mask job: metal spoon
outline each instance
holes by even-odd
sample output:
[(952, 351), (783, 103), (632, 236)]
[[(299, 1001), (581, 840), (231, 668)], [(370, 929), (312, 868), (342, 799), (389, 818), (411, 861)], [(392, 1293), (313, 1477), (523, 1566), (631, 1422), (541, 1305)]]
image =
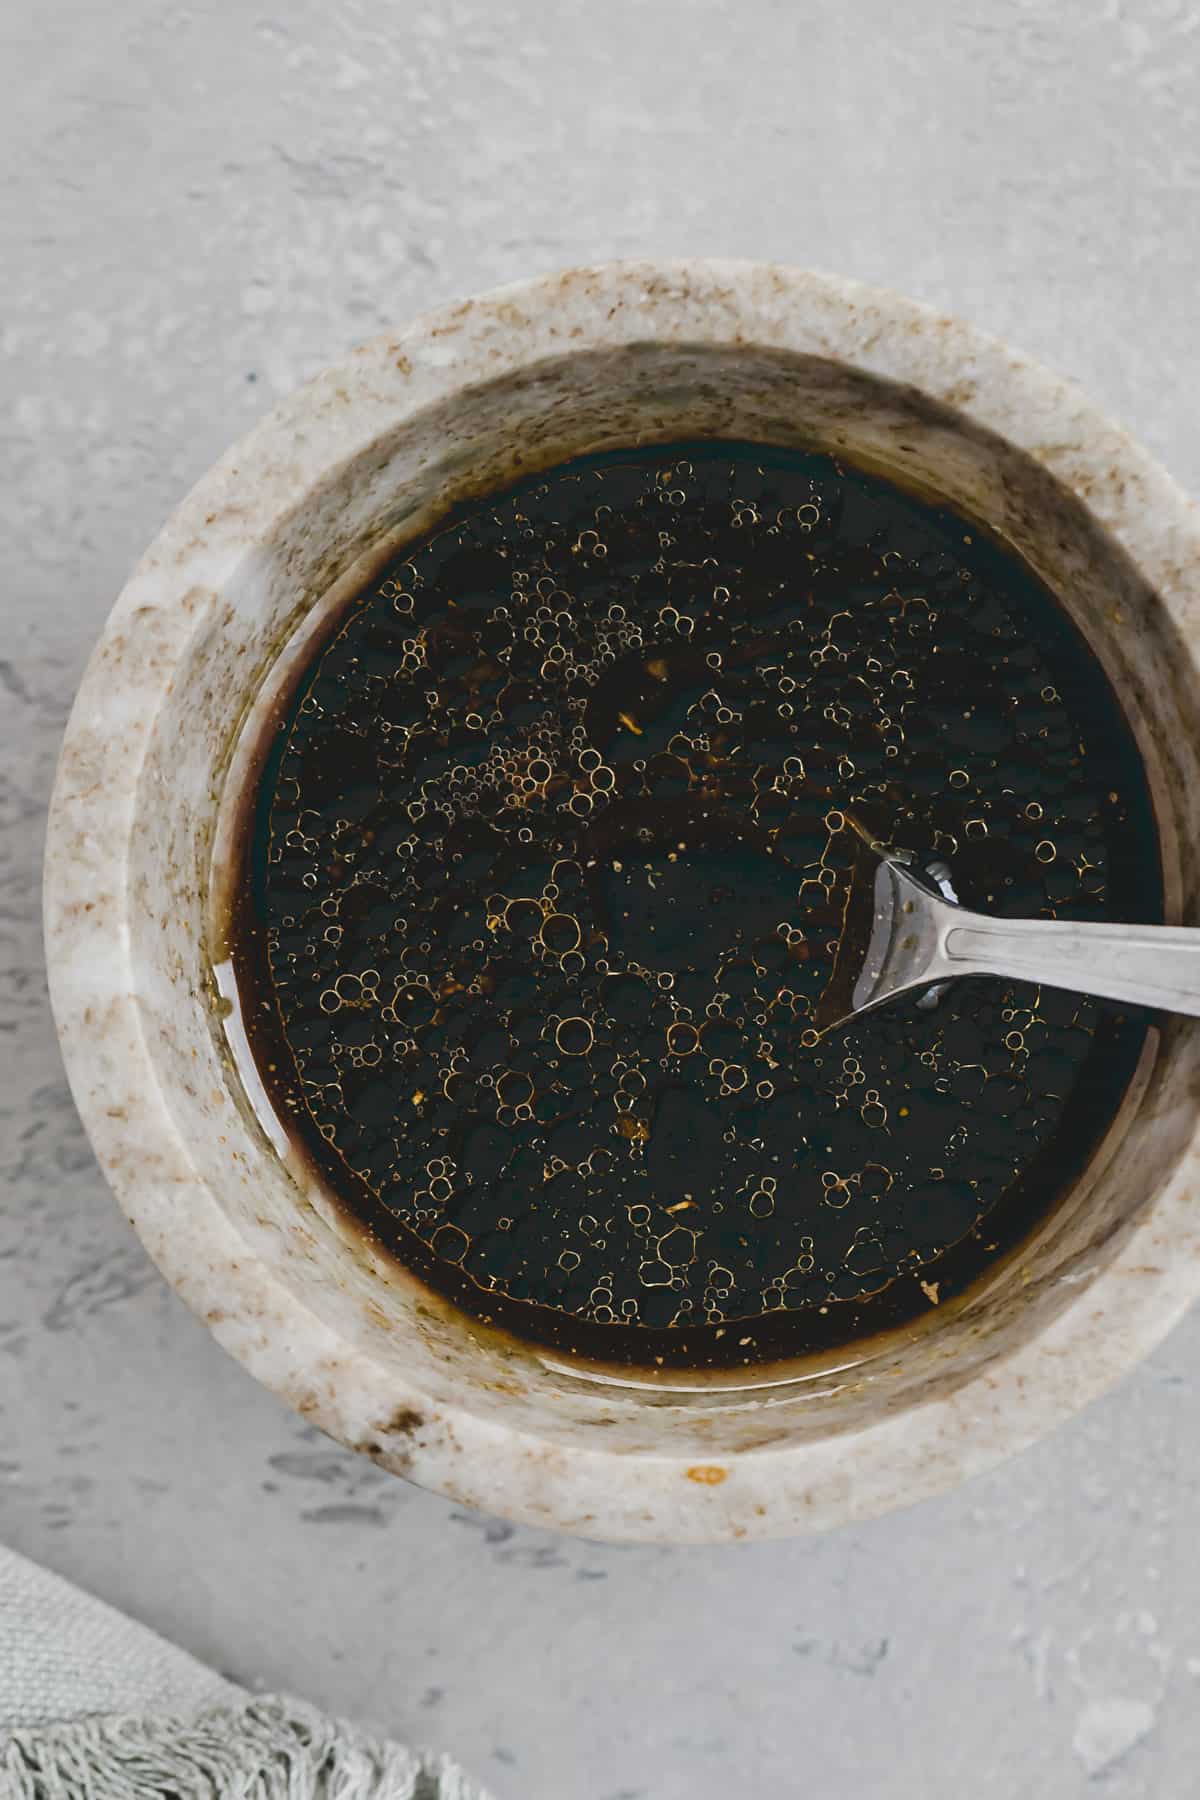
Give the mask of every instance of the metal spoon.
[(1016, 979), (1200, 1017), (1200, 929), (1044, 920), (1007, 920), (972, 912), (956, 903), (945, 866), (932, 865), (923, 872), (910, 854), (875, 842), (851, 819), (861, 845), (852, 871), (843, 928), (830, 981), (817, 1002), (813, 1024), (823, 1033), (898, 996), (961, 976), (982, 974)]

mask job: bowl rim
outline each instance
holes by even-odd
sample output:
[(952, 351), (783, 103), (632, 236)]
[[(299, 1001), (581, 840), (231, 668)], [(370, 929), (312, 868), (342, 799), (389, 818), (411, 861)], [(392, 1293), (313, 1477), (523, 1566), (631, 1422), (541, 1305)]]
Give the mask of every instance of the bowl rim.
[[(397, 332), (377, 336), (285, 398), (198, 481), (146, 552), (116, 602), (81, 683), (65, 733), (49, 815), (45, 860), (45, 938), (51, 1000), (73, 1096), (108, 1182), (162, 1273), (248, 1370), (332, 1436), (361, 1449), (367, 1419), (422, 1406), (358, 1346), (336, 1336), (246, 1243), (191, 1166), (165, 1103), (129, 1112), (130, 1089), (158, 1095), (158, 1077), (138, 1023), (128, 924), (127, 853), (148, 734), (188, 637), (186, 615), (198, 582), (212, 584), (301, 501), (327, 471), (425, 407), (549, 357), (651, 341), (717, 347), (751, 344), (829, 358), (922, 390), (1030, 454), (1084, 503), (1132, 557), (1191, 643), (1200, 639), (1188, 572), (1200, 569), (1200, 514), (1163, 468), (1069, 383), (994, 337), (897, 293), (833, 275), (765, 263), (683, 259), (612, 263), (548, 274), (428, 311)], [(840, 1436), (698, 1462), (694, 1454), (640, 1455), (541, 1439), (465, 1409), (440, 1409), (379, 1460), (453, 1499), (529, 1523), (628, 1541), (708, 1541), (779, 1536), (856, 1520), (933, 1495), (1028, 1445), (1104, 1390), (1163, 1339), (1200, 1288), (1200, 1227), (1192, 1201), (1200, 1164), (1200, 1131), (1122, 1246), (1039, 1335), (943, 1397)], [(115, 685), (111, 651), (146, 609), (170, 624), (163, 653)], [(186, 1194), (188, 1231), (173, 1229)]]

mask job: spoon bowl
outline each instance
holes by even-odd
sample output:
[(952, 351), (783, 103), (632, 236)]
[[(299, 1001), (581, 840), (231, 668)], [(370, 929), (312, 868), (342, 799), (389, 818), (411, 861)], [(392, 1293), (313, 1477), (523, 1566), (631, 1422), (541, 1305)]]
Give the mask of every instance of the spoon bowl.
[(884, 846), (848, 815), (858, 843), (850, 872), (843, 927), (831, 976), (815, 1007), (814, 1026), (824, 1035), (855, 1016), (916, 990), (932, 991), (953, 978), (974, 974), (1016, 979), (1191, 1016), (1200, 1016), (1200, 929), (1036, 919), (1009, 920), (972, 912), (958, 904), (945, 864), (922, 866), (909, 852)]

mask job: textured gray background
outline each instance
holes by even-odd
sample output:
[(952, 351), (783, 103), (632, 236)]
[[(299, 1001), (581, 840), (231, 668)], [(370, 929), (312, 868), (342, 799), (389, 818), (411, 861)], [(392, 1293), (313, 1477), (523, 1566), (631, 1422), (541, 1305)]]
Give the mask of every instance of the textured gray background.
[(426, 6), (373, 0), (46, 1), (0, 0), (0, 432), (0, 1178), (0, 1534), (248, 1682), (281, 1686), (454, 1751), (509, 1800), (704, 1800), (810, 1792), (835, 1800), (1194, 1795), (1200, 1748), (1200, 1561), (1196, 1553), (1200, 1317), (1108, 1399), (1013, 1465), (933, 1505), (822, 1539), (714, 1552), (598, 1548), (465, 1515), (324, 1443), (227, 1361), (163, 1286), (107, 1198), (66, 1092), (45, 1004), (37, 914), (41, 822), (58, 740), (81, 665), (127, 569), (178, 496), (275, 396), (355, 342), (435, 301), (567, 262), (650, 252), (735, 254), (819, 265), (891, 284), (975, 319), (1077, 377), (1195, 490), (1200, 484), (1197, 366), (1200, 8), (1191, 0), (870, 0), (838, 7), (786, 0), (450, 0)]

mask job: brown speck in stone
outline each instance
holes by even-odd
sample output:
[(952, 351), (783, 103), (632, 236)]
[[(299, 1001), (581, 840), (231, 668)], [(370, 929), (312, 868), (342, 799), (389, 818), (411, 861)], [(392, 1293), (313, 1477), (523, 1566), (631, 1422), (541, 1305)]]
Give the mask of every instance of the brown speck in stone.
[(726, 1478), (728, 1471), (719, 1465), (699, 1464), (688, 1468), (686, 1472), (689, 1480), (700, 1485), (713, 1486), (720, 1485)]
[(406, 1405), (398, 1408), (380, 1428), (382, 1434), (387, 1437), (412, 1436), (426, 1423), (421, 1411)]

